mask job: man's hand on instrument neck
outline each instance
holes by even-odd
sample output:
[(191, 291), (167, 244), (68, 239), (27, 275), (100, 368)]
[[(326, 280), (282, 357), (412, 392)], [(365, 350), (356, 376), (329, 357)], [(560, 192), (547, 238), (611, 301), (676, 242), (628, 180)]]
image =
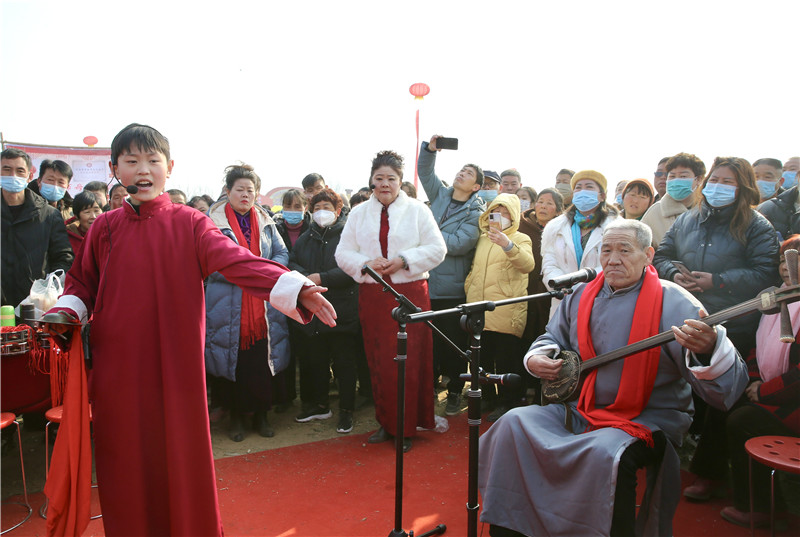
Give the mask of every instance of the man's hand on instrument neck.
[[(706, 324), (700, 320), (688, 319), (679, 327), (672, 326), (672, 330), (675, 335), (676, 340), (685, 348), (696, 354), (701, 362), (706, 363), (700, 355), (711, 355), (716, 347), (717, 334), (714, 328)], [(701, 319), (708, 315), (704, 310), (700, 310), (699, 315)]]

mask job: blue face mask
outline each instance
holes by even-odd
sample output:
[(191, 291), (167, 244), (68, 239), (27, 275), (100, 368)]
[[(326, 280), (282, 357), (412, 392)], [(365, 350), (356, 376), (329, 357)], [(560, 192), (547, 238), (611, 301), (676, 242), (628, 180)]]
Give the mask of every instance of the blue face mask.
[(587, 190), (581, 190), (574, 193), (573, 196), (572, 202), (579, 211), (583, 213), (588, 212), (592, 210), (599, 205), (599, 201), (598, 192)]
[(1, 180), (0, 186), (4, 190), (10, 192), (17, 193), (22, 191), (26, 188), (27, 184), (27, 179), (14, 176), (1, 176), (0, 182)]
[(300, 223), (303, 219), (303, 211), (283, 211), (284, 218), (287, 223), (293, 225)]
[(682, 201), (692, 194), (693, 188), (694, 178), (674, 178), (669, 180), (668, 178), (666, 186), (667, 194), (676, 201)]
[(777, 187), (777, 183), (771, 181), (758, 180), (757, 185), (761, 196), (764, 200), (773, 196), (775, 192)]
[(617, 195), (615, 199), (616, 204), (621, 206), (623, 202), (623, 198), (622, 193), (621, 193)]
[(786, 171), (782, 173), (783, 180), (784, 178), (783, 188), (787, 189), (793, 187), (797, 182), (797, 171)]
[(56, 202), (62, 199), (66, 192), (66, 188), (61, 187), (51, 184), (45, 183), (40, 184), (40, 194), (46, 199), (51, 202)]
[(498, 196), (498, 191), (494, 190), (478, 190), (477, 193), (478, 197), (484, 200), (487, 204), (494, 200)]
[(721, 184), (723, 183), (708, 183), (702, 192), (710, 206), (717, 208), (724, 207), (733, 203), (736, 199), (737, 192), (738, 188), (736, 186)]

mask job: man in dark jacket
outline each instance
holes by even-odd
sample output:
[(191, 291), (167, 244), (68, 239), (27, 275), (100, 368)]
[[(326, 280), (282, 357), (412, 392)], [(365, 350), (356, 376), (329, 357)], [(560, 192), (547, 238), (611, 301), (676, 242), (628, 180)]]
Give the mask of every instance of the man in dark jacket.
[(0, 154), (2, 170), (2, 206), (0, 213), (2, 224), (2, 237), (0, 243), (0, 257), (2, 261), (2, 304), (15, 306), (28, 296), (33, 282), (58, 269), (68, 270), (72, 266), (73, 255), (65, 225), (60, 213), (44, 199), (26, 187), (31, 175), (32, 162), (26, 152), (10, 147)]
[[(418, 161), (419, 178), (429, 200), (432, 213), (438, 224), (447, 247), (447, 253), (444, 261), (430, 272), (429, 287), (431, 305), (434, 310), (448, 309), (466, 302), (465, 280), (471, 268), (477, 242), (480, 236), (479, 218), (485, 209), (484, 202), (476, 195), (483, 183), (483, 172), (479, 166), (467, 163), (456, 175), (452, 187), (446, 187), (436, 175), (434, 170), (437, 150), (436, 141), (439, 136), (433, 136), (430, 142), (423, 142)], [(459, 374), (466, 371), (466, 363), (440, 337), (434, 337), (434, 379), (440, 372), (449, 377), (446, 415), (457, 415), (461, 410), (460, 396), (465, 382), (459, 379)], [(468, 337), (460, 327), (458, 315), (435, 320), (436, 327), (463, 349), (468, 345)]]
[(758, 211), (768, 219), (778, 233), (781, 242), (794, 234), (800, 233), (800, 211), (797, 210), (795, 205), (798, 201), (798, 187), (794, 186), (775, 197), (768, 200), (758, 206)]

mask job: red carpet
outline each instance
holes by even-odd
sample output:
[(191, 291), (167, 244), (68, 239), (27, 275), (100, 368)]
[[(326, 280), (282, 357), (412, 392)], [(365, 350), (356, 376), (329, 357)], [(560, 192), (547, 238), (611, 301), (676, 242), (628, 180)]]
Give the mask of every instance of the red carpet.
[[(366, 443), (366, 435), (351, 436), (228, 458), (216, 461), (220, 504), (226, 536), (367, 536), (380, 537), (389, 535), (394, 526), (395, 459), (392, 443), (372, 445)], [(402, 528), (418, 535), (440, 523), (448, 525), (446, 535), (462, 537), (467, 533), (467, 477), (468, 429), (464, 414), (450, 421), (451, 430), (443, 434), (431, 432), (420, 433), (404, 460), (404, 494)], [(674, 536), (748, 536), (750, 530), (729, 524), (719, 517), (719, 512), (730, 500), (716, 500), (710, 503), (696, 504), (682, 501), (674, 520)], [(7, 535), (45, 536), (45, 522), (35, 515), (29, 522)], [(103, 535), (102, 524), (100, 520), (91, 522), (85, 535)], [(3, 506), (3, 528), (8, 527), (13, 508)], [(790, 531), (781, 535), (797, 535), (799, 525), (796, 517), (792, 517)], [(38, 510), (44, 498), (40, 493), (32, 496), (33, 507)], [(479, 535), (488, 536), (488, 527), (479, 526)], [(768, 529), (760, 529), (756, 535), (768, 535)], [(684, 473), (685, 485), (692, 480)], [(97, 513), (98, 506), (94, 505), (91, 512)]]

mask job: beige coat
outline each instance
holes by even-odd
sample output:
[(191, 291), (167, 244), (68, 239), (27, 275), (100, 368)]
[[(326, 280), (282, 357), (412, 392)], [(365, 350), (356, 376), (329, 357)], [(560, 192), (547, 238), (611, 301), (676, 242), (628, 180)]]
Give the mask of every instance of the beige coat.
[(661, 199), (649, 208), (640, 221), (646, 224), (651, 228), (653, 236), (652, 245), (657, 249), (661, 241), (677, 218), (689, 209), (681, 202), (673, 199), (667, 193)]
[[(530, 236), (518, 231), (520, 219), (520, 205), (518, 196), (510, 194), (499, 194), (480, 218), (479, 223), (481, 235), (478, 241), (472, 268), (464, 283), (468, 303), (485, 300), (496, 301), (525, 296), (528, 283), (528, 275), (535, 267)], [(485, 329), (494, 332), (512, 334), (521, 338), (525, 327), (527, 312), (527, 302), (498, 307), (495, 311), (486, 312), (485, 321)], [(505, 206), (509, 211), (512, 223), (504, 232), (514, 245), (507, 253), (500, 246), (492, 242), (488, 236), (489, 221), (488, 214), (499, 205)]]

